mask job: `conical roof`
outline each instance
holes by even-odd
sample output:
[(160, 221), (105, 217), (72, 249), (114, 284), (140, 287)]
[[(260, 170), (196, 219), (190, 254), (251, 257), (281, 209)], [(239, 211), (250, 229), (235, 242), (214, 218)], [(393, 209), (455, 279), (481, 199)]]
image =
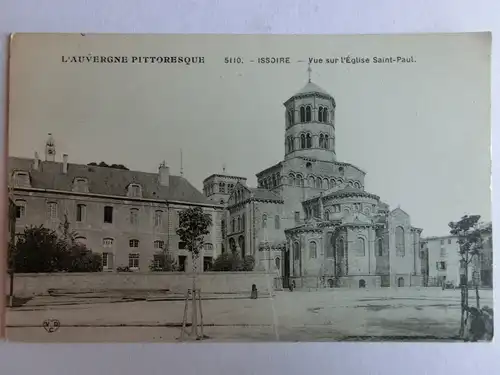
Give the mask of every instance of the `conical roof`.
[(330, 94), (316, 84), (310, 81), (300, 90), (293, 96), (308, 94), (312, 94), (317, 93), (331, 97), (332, 97)]

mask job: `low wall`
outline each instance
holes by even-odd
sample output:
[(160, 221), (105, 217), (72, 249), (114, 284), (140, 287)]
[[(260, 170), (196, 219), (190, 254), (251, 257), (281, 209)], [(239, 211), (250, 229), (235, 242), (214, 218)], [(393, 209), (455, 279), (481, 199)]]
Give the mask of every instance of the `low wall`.
[[(14, 296), (30, 296), (47, 294), (49, 289), (60, 289), (76, 293), (81, 292), (109, 290), (168, 290), (174, 293), (184, 293), (193, 286), (193, 274), (174, 272), (165, 273), (161, 272), (139, 273), (134, 272), (128, 273), (104, 272), (86, 273), (16, 274), (14, 280)], [(250, 293), (252, 284), (256, 284), (258, 290), (264, 293), (272, 293), (275, 275), (263, 272), (204, 272), (197, 275), (197, 287), (201, 289), (203, 293)], [(6, 274), (6, 294), (9, 294), (10, 280)]]

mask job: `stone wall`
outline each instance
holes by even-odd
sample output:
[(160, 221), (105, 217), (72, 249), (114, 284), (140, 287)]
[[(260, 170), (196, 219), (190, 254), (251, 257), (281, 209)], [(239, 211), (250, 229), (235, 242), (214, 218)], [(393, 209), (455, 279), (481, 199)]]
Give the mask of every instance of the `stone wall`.
[[(158, 272), (150, 273), (129, 273), (101, 272), (99, 273), (73, 273), (33, 274), (16, 274), (14, 281), (14, 294), (19, 297), (47, 294), (49, 289), (56, 289), (74, 293), (93, 291), (116, 290), (133, 290), (137, 291), (144, 290), (168, 290), (173, 293), (185, 293), (187, 289), (192, 288), (193, 275), (188, 273), (162, 273)], [(272, 291), (275, 274), (270, 274), (258, 272), (205, 272), (197, 275), (197, 285), (203, 293), (238, 294), (242, 293), (249, 294), (253, 283), (256, 285), (260, 293), (268, 294)], [(6, 274), (6, 293), (9, 294), (10, 280)]]

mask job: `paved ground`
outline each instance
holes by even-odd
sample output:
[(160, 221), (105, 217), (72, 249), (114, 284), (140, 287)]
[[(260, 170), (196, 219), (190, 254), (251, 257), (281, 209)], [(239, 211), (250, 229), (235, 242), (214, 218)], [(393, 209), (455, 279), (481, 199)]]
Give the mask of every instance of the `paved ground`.
[[(203, 301), (204, 334), (210, 337), (206, 342), (225, 341), (321, 341), (365, 339), (371, 337), (380, 340), (412, 338), (416, 340), (442, 339), (449, 340), (457, 335), (460, 319), (460, 290), (420, 289), (401, 288), (395, 289), (360, 290), (338, 289), (313, 292), (298, 291), (290, 292), (277, 292), (273, 298), (260, 298), (256, 300), (223, 296)], [(22, 306), (10, 309), (7, 315), (7, 337), (13, 341), (50, 342), (174, 342), (179, 337), (184, 307), (184, 301), (124, 301), (119, 297), (82, 298), (77, 296), (36, 297)], [(56, 332), (48, 333), (42, 326), (44, 319), (58, 319), (62, 325)], [(492, 290), (481, 290), (481, 305), (492, 306)], [(471, 304), (475, 303), (471, 292)]]

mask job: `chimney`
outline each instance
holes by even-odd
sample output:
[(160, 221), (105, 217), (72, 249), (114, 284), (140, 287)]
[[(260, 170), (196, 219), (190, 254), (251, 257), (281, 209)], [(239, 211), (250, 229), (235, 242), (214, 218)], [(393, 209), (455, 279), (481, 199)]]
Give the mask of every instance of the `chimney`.
[(169, 185), (169, 178), (170, 176), (169, 171), (169, 167), (167, 166), (165, 161), (161, 163), (159, 169), (159, 183), (161, 186), (165, 186), (168, 187)]
[(67, 174), (68, 168), (68, 154), (63, 154), (63, 174)]
[(35, 152), (34, 156), (34, 160), (33, 169), (35, 170), (39, 170), (40, 161), (38, 152)]

